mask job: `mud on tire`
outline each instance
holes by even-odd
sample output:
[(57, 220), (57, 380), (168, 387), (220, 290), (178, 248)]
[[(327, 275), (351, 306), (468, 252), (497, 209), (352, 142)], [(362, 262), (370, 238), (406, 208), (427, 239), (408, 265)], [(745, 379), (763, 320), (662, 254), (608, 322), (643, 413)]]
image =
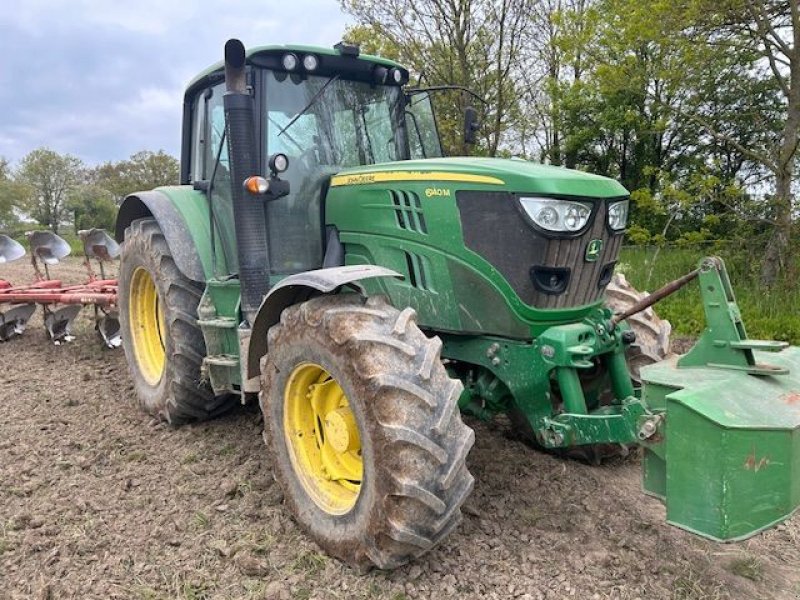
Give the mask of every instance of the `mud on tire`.
[[(627, 353), (627, 358), (632, 375), (638, 380), (641, 367), (661, 361), (670, 356), (670, 346), (671, 324), (666, 320), (659, 318), (651, 307), (630, 317), (626, 321), (636, 335), (636, 341), (632, 344)], [(623, 274), (617, 272), (606, 289), (606, 304), (617, 314), (623, 312), (645, 297), (647, 293), (642, 293), (635, 289), (627, 280)]]
[[(120, 267), (119, 284), (119, 317), (128, 367), (139, 403), (143, 410), (173, 425), (214, 418), (228, 410), (235, 404), (236, 398), (230, 395), (215, 397), (208, 385), (201, 381), (200, 369), (206, 352), (204, 340), (196, 319), (197, 309), (203, 290), (201, 285), (187, 278), (178, 270), (159, 225), (154, 219), (137, 219), (126, 229)], [(132, 343), (130, 303), (130, 294), (133, 276), (137, 269), (144, 269), (153, 281), (164, 316), (165, 331), (163, 337), (165, 364), (157, 383), (148, 382), (138, 363)]]
[[(395, 568), (430, 550), (458, 525), (461, 519), (460, 507), (473, 488), (473, 479), (464, 461), (474, 441), (474, 432), (462, 422), (457, 403), (463, 384), (449, 377), (440, 360), (441, 340), (426, 337), (415, 324), (415, 312), (409, 308), (399, 311), (381, 298), (366, 299), (354, 294), (319, 297), (284, 310), (280, 323), (269, 331), (269, 354), (261, 360), (262, 383), (261, 404), (265, 422), (265, 436), (274, 474), (297, 521), (326, 552), (357, 567)], [(309, 361), (323, 367), (339, 383), (348, 400), (360, 432), (363, 479), (354, 505), (344, 514), (333, 514), (321, 508), (307, 492), (292, 464), (284, 421), (284, 390), (293, 371)]]

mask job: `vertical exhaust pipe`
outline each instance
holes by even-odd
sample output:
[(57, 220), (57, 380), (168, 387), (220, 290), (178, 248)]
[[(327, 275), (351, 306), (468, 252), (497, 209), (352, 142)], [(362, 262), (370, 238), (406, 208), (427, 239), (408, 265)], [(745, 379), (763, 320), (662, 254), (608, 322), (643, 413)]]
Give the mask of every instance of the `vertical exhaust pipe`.
[(259, 174), (258, 155), (255, 138), (254, 117), (255, 106), (253, 97), (248, 93), (245, 66), (245, 48), (241, 41), (231, 38), (224, 46), (224, 66), (226, 89), (224, 100), (232, 190), (233, 214), (236, 234), (241, 292), (241, 307), (247, 321), (252, 325), (262, 300), (269, 288), (269, 259), (268, 254), (266, 212), (262, 201), (246, 194), (243, 184), (246, 178)]

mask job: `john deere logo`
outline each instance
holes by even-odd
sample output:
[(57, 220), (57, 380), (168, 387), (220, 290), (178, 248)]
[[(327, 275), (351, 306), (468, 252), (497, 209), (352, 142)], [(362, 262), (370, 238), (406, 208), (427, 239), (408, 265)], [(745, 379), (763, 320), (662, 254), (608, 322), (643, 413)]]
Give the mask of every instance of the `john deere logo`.
[(600, 255), (603, 245), (603, 240), (598, 239), (594, 239), (589, 242), (586, 249), (585, 258), (586, 262), (593, 262), (597, 261)]

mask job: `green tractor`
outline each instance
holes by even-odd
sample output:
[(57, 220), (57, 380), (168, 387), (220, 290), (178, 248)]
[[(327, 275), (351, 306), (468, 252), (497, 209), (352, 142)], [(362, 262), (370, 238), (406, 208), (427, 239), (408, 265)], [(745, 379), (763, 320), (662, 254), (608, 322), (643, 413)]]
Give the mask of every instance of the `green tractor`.
[[(788, 516), (800, 502), (797, 470), (800, 381), (788, 367), (800, 360), (794, 347), (776, 355), (777, 365), (765, 365), (762, 353), (783, 349), (782, 344), (747, 340), (722, 263), (708, 258), (686, 279), (699, 278), (710, 328), (689, 355), (644, 367), (633, 379), (625, 355), (636, 357), (636, 333), (603, 303), (614, 271), (628, 215), (628, 193), (619, 183), (599, 176), (512, 159), (443, 157), (428, 90), (407, 87), (409, 71), (389, 59), (360, 55), (357, 47), (266, 46), (247, 51), (238, 39), (228, 41), (223, 61), (192, 80), (184, 100), (181, 185), (132, 194), (121, 205), (115, 234), (123, 246), (119, 284), (120, 317), (124, 346), (137, 396), (144, 409), (174, 425), (212, 418), (258, 393), (272, 469), (294, 517), (328, 553), (360, 567), (394, 568), (431, 549), (460, 523), (462, 505), (474, 486), (465, 461), (475, 438), (460, 416), (462, 412), (486, 419), (505, 412), (519, 433), (541, 448), (557, 451), (643, 445), (645, 491), (664, 499), (671, 523), (716, 539), (743, 538)], [(465, 114), (465, 137), (475, 135), (474, 110)]]

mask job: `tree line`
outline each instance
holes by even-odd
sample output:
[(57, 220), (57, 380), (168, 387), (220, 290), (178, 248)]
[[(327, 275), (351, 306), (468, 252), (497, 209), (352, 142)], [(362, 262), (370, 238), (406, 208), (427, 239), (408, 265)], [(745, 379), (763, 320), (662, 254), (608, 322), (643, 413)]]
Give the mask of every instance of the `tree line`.
[(75, 231), (95, 227), (113, 230), (118, 205), (125, 196), (133, 192), (152, 189), (157, 186), (177, 184), (179, 179), (179, 163), (175, 158), (163, 152), (142, 151), (134, 154), (128, 159), (89, 167), (78, 158), (69, 154), (61, 154), (47, 148), (39, 148), (24, 156), (15, 167), (0, 156), (0, 231), (13, 232), (30, 226), (31, 222), (57, 233), (65, 227), (71, 227)]
[[(421, 87), (448, 84), (467, 86), (485, 98), (480, 143), (473, 153), (495, 156), (514, 155), (605, 175), (620, 180), (631, 191), (634, 204), (629, 240), (640, 244), (738, 238), (756, 245), (754, 255), (761, 251), (760, 280), (772, 285), (790, 261), (797, 209), (794, 199), (800, 119), (800, 1), (794, 0), (476, 0), (340, 0), (343, 9), (357, 20), (345, 35), (366, 51), (396, 59), (411, 68)], [(448, 91), (434, 99), (445, 148), (452, 154), (465, 154), (460, 128), (464, 106), (473, 102), (468, 95)]]

